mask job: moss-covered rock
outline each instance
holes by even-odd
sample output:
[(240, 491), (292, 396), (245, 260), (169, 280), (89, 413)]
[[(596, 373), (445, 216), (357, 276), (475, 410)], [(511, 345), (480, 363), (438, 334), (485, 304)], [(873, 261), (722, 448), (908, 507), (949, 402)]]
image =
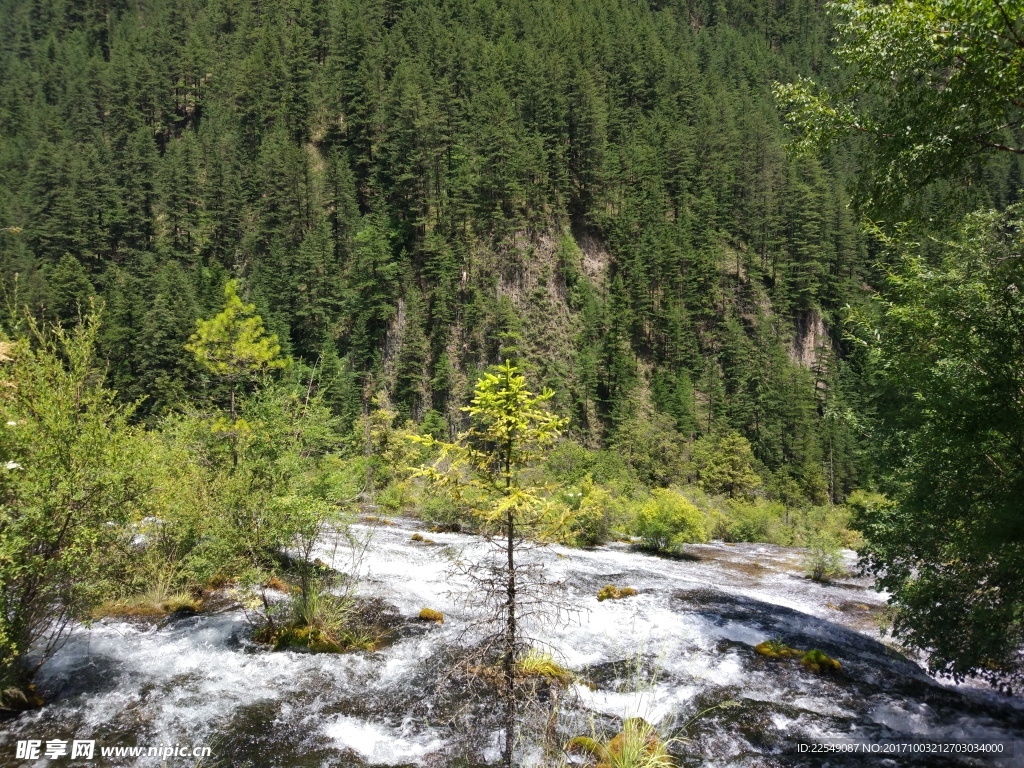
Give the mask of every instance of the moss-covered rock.
[(172, 614), (187, 613), (195, 613), (202, 609), (202, 601), (188, 592), (170, 594), (145, 594), (124, 599), (105, 602), (93, 611), (93, 617), (97, 619), (108, 617), (135, 619), (156, 620)]
[(444, 624), (444, 617), (442, 612), (428, 608), (423, 608), (419, 613), (418, 618), (423, 621), (434, 622), (440, 624)]
[(619, 588), (613, 585), (609, 584), (599, 590), (597, 594), (597, 598), (599, 602), (609, 599), (621, 599), (627, 597), (636, 595), (637, 591), (630, 587)]
[(801, 660), (802, 665), (812, 671), (817, 673), (826, 672), (835, 672), (841, 670), (841, 665), (839, 661), (830, 657), (820, 650), (816, 649), (811, 649), (804, 654)]
[(797, 658), (802, 656), (804, 652), (798, 649), (787, 646), (779, 640), (770, 640), (757, 644), (754, 648), (755, 652), (768, 658), (775, 659), (782, 659)]
[(305, 650), (316, 653), (340, 653), (345, 650), (340, 642), (315, 627), (303, 626), (290, 626), (277, 633), (274, 642), (274, 649), (279, 651), (288, 649), (299, 650)]

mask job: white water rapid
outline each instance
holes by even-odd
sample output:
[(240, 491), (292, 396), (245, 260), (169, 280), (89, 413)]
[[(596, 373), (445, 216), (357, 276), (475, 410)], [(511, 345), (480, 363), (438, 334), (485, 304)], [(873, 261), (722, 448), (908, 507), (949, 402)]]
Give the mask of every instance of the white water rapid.
[[(939, 684), (879, 641), (876, 618), (884, 601), (864, 580), (850, 578), (828, 586), (803, 577), (800, 551), (766, 545), (713, 543), (689, 548), (690, 558), (668, 559), (640, 553), (618, 544), (585, 551), (553, 547), (537, 553), (552, 579), (563, 581), (563, 598), (578, 610), (569, 623), (537, 630), (541, 639), (581, 680), (565, 698), (560, 736), (616, 731), (617, 718), (639, 715), (656, 724), (663, 735), (689, 739), (674, 745), (681, 765), (809, 766), (826, 764), (821, 758), (796, 752), (793, 744), (834, 737), (862, 743), (926, 738), (964, 741), (1017, 740), (1017, 758), (973, 759), (948, 756), (830, 758), (829, 765), (1024, 765), (1024, 702), (980, 688)], [(391, 643), (377, 651), (335, 655), (269, 651), (251, 641), (252, 629), (239, 609), (173, 618), (156, 627), (109, 620), (78, 630), (37, 679), (48, 705), (0, 724), (0, 767), (80, 765), (115, 766), (318, 766), (479, 765), (498, 759), (498, 725), (494, 710), (474, 713), (475, 728), (452, 718), (460, 703), (437, 686), (473, 610), (447, 575), (452, 557), (473, 560), (487, 547), (478, 537), (429, 532), (434, 544), (409, 541), (417, 522), (375, 526), (361, 569), (360, 596), (383, 598), (407, 618)], [(842, 663), (839, 674), (815, 674), (794, 661), (772, 661), (755, 654), (753, 645), (775, 637), (798, 648), (818, 648)], [(68, 758), (16, 760), (17, 740), (95, 739), (96, 759), (73, 764)], [(213, 758), (100, 756), (100, 746), (210, 745)], [(638, 590), (635, 597), (597, 602), (597, 589), (609, 583)], [(445, 612), (444, 625), (414, 621), (424, 606)], [(528, 762), (541, 757), (536, 737), (527, 736), (520, 752)], [(713, 710), (682, 728), (698, 713), (728, 700), (739, 705)]]

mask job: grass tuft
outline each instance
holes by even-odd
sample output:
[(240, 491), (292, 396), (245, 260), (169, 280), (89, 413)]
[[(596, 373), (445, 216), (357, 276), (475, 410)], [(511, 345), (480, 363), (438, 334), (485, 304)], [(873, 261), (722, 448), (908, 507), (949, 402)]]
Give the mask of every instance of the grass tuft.
[(516, 666), (518, 675), (525, 678), (541, 678), (550, 683), (555, 683), (567, 685), (574, 681), (574, 675), (556, 662), (551, 655), (532, 649), (527, 654), (517, 661)]

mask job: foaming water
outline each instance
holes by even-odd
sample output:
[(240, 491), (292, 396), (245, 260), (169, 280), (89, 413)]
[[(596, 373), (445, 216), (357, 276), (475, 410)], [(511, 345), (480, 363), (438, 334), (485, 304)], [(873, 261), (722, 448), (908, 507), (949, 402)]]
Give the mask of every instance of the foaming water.
[[(687, 739), (674, 746), (683, 765), (820, 765), (792, 751), (794, 742), (835, 737), (864, 742), (905, 739), (1012, 740), (1024, 738), (1024, 704), (984, 690), (939, 684), (879, 640), (875, 619), (885, 599), (860, 579), (822, 586), (802, 577), (799, 551), (776, 546), (714, 544), (691, 547), (685, 559), (658, 558), (615, 545), (584, 551), (553, 547), (531, 553), (560, 585), (562, 601), (574, 609), (565, 624), (529, 628), (581, 681), (564, 697), (560, 735), (611, 733), (622, 718), (642, 715), (667, 734)], [(379, 651), (336, 655), (268, 651), (254, 643), (243, 612), (236, 610), (177, 619), (157, 628), (110, 621), (79, 629), (40, 674), (38, 684), (50, 703), (0, 726), (0, 766), (26, 765), (14, 757), (17, 739), (96, 739), (98, 746), (209, 744), (218, 760), (203, 765), (253, 766), (477, 765), (498, 760), (500, 742), (494, 701), (468, 710), (443, 677), (476, 612), (467, 582), (452, 576), (453, 560), (471, 561), (486, 554), (486, 542), (468, 535), (432, 533), (433, 544), (409, 541), (416, 523), (375, 527), (361, 565), (360, 595), (387, 600), (407, 619), (392, 642)], [(773, 662), (754, 654), (753, 645), (774, 637), (799, 648), (819, 648), (842, 663), (839, 675), (815, 675), (795, 662)], [(1024, 761), (1024, 741), (1017, 757), (991, 761), (901, 757), (896, 765), (1013, 765)], [(638, 590), (635, 597), (597, 602), (597, 590), (609, 583)], [(155, 757), (97, 757), (96, 765), (160, 765)], [(414, 621), (424, 606), (444, 612), (443, 625)], [(531, 763), (541, 761), (539, 743), (526, 743), (523, 752)], [(192, 758), (167, 758), (166, 765), (195, 766)], [(868, 765), (869, 757), (831, 764)], [(318, 553), (330, 563), (334, 545)]]

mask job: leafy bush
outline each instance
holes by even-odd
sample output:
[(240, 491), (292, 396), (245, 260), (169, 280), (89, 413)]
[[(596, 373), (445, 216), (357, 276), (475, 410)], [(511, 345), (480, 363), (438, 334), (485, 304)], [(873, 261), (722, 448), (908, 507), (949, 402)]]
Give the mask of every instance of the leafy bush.
[(472, 527), (470, 518), (456, 501), (449, 496), (443, 493), (425, 492), (421, 498), (419, 509), (419, 517), (431, 530), (452, 531), (458, 531)]
[(769, 542), (781, 544), (788, 543), (789, 537), (784, 529), (786, 511), (784, 505), (759, 499), (752, 502), (737, 499), (731, 500), (726, 504), (727, 514), (725, 519), (723, 540), (731, 542)]
[(682, 480), (687, 476), (688, 464), (684, 449), (685, 439), (676, 431), (674, 421), (669, 417), (659, 413), (652, 413), (625, 421), (615, 432), (613, 443), (614, 449), (642, 482), (650, 486), (665, 486)]
[(818, 532), (810, 536), (807, 541), (808, 551), (805, 560), (805, 568), (812, 579), (820, 582), (827, 581), (845, 574), (839, 539), (835, 534), (824, 532)]
[(677, 491), (672, 489), (655, 489), (652, 493), (652, 498), (641, 507), (635, 521), (635, 533), (641, 537), (645, 546), (655, 550), (668, 552), (677, 550), (686, 543), (707, 541), (704, 516), (696, 506)]
[(96, 354), (97, 319), (90, 315), (73, 332), (29, 326), (33, 337), (15, 342), (0, 336), (0, 418), (5, 425), (0, 428), (0, 690), (25, 686), (38, 665), (22, 665), (23, 656), (34, 648), (42, 663), (61, 645), (74, 619), (84, 617), (109, 594), (123, 556), (130, 552), (131, 521), (141, 518), (140, 505), (150, 489), (144, 441), (127, 423), (132, 409), (116, 405), (114, 392), (102, 386), (102, 362)]
[(395, 480), (388, 485), (377, 494), (376, 501), (379, 507), (385, 512), (393, 514), (399, 514), (407, 510), (413, 505), (414, 499), (410, 484), (406, 481)]
[(587, 476), (578, 488), (565, 491), (558, 495), (558, 501), (571, 512), (569, 525), (561, 543), (572, 546), (583, 547), (600, 545), (609, 539), (613, 522), (620, 506), (608, 490), (596, 484)]

